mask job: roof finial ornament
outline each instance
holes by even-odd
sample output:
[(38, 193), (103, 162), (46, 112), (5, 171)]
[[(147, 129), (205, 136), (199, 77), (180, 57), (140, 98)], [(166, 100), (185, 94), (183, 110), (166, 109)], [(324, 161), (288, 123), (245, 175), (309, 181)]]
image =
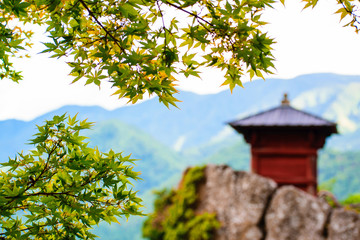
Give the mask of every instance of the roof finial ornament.
[(283, 100), (281, 101), (281, 105), (284, 106), (289, 106), (290, 104), (290, 102), (288, 98), (288, 94), (286, 93), (284, 93)]

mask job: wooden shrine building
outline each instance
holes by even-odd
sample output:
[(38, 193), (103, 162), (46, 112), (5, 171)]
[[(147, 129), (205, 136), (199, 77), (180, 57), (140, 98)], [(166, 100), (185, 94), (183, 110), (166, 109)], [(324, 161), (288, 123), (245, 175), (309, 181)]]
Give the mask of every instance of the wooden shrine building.
[(294, 185), (312, 194), (316, 194), (317, 190), (317, 150), (323, 147), (326, 138), (332, 134), (337, 132), (336, 124), (311, 114), (292, 108), (285, 93), (281, 106), (238, 120), (229, 123), (236, 131), (244, 135), (245, 140), (251, 145), (251, 168), (253, 172), (274, 179), (280, 186), (289, 184)]

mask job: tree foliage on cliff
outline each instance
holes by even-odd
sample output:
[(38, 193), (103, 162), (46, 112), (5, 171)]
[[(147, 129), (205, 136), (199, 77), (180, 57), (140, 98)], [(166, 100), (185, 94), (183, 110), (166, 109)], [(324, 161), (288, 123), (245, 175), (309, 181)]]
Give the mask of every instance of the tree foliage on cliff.
[(193, 209), (196, 204), (198, 188), (199, 183), (204, 180), (204, 167), (193, 167), (186, 171), (180, 187), (178, 190), (167, 191), (167, 190), (157, 192), (157, 198), (155, 202), (155, 212), (148, 217), (143, 226), (143, 237), (153, 240), (179, 240), (183, 239), (196, 240), (205, 240), (212, 239), (213, 234), (215, 229), (219, 228), (220, 224), (216, 218), (215, 214), (209, 213), (203, 213), (201, 214), (195, 213)]
[(52, 121), (46, 121), (45, 126), (38, 126), (38, 132), (30, 142), (36, 147), (27, 154), (19, 153), (17, 157), (2, 164), (3, 168), (0, 172), (0, 239), (94, 239), (96, 236), (90, 232), (91, 227), (101, 221), (112, 222), (118, 222), (117, 217), (128, 217), (132, 215), (142, 215), (139, 210), (141, 200), (136, 196), (136, 192), (128, 189), (131, 180), (138, 180), (138, 173), (133, 171), (133, 160), (111, 150), (107, 153), (102, 153), (96, 148), (89, 148), (84, 141), (86, 137), (80, 135), (80, 131), (88, 128), (93, 124), (85, 121), (79, 121), (74, 118), (63, 116), (54, 116)]

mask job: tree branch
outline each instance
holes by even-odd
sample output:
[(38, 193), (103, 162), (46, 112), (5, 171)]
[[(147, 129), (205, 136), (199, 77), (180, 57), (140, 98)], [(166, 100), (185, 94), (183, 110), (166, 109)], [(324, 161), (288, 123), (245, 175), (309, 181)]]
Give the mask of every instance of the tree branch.
[[(352, 23), (355, 23), (360, 24), (360, 21), (358, 20), (359, 16), (354, 13), (354, 11), (347, 8), (343, 0), (338, 0), (342, 6), (352, 17), (353, 18)], [(356, 28), (356, 30), (359, 30), (359, 27), (357, 25), (353, 24), (350, 25)]]
[[(52, 154), (58, 146), (60, 139), (54, 146), (51, 150), (46, 161), (45, 166), (39, 175), (34, 180), (30, 181), (30, 184), (21, 192), (23, 193), (16, 195), (18, 196), (10, 197), (6, 197), (4, 198), (11, 199), (6, 205), (8, 206), (16, 199), (21, 195), (23, 194), (32, 187), (33, 187), (40, 178), (45, 172), (48, 166), (49, 161)], [(1, 209), (5, 209), (6, 208), (0, 207)]]
[(164, 54), (165, 54), (167, 46), (167, 41), (166, 34), (167, 28), (166, 30), (164, 18), (162, 11), (160, 7), (159, 2), (160, 1), (156, 0), (156, 3), (158, 7), (162, 20), (163, 27), (164, 33)]
[(85, 0), (79, 0), (79, 1), (88, 12), (89, 14), (95, 21), (105, 32), (108, 35), (112, 38), (117, 46), (124, 52), (125, 52), (125, 50), (119, 43), (118, 39), (115, 38), (102, 24), (94, 14), (89, 8), (85, 2), (83, 1)]
[(31, 184), (21, 193), (23, 194), (32, 187), (33, 187), (43, 174), (44, 174), (48, 167), (51, 156), (59, 145), (61, 141), (62, 140), (58, 140), (49, 153), (49, 154), (44, 167), (42, 171), (39, 175), (35, 180), (31, 181)]
[[(34, 228), (43, 227), (49, 226), (47, 225), (49, 224), (44, 224), (42, 225), (38, 225), (31, 227), (24, 228), (22, 229), (18, 229), (18, 231), (25, 232), (23, 231), (28, 231)], [(4, 232), (5, 233), (0, 233), (0, 236), (6, 236), (4, 235), (8, 234)], [(3, 237), (0, 237), (0, 240), (2, 240), (2, 238)], [(58, 222), (59, 221), (55, 222), (58, 223)], [(7, 239), (5, 238), (3, 238), (3, 239)]]
[(73, 197), (77, 197), (75, 195), (71, 194), (69, 193), (71, 192), (48, 192), (50, 193), (44, 192), (39, 192), (35, 193), (24, 195), (24, 197), (39, 196), (39, 195), (48, 196), (52, 196), (65, 195)]
[(196, 18), (197, 19), (202, 21), (208, 24), (213, 27), (214, 27), (214, 25), (205, 19), (199, 16), (198, 15), (186, 10), (181, 7), (169, 2), (165, 0), (166, 1), (162, 1), (165, 3), (173, 7), (190, 15)]

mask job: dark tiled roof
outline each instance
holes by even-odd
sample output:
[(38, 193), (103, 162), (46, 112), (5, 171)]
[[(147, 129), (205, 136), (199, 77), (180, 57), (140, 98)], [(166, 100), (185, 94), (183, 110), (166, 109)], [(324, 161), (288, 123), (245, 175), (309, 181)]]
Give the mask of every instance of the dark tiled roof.
[(306, 112), (300, 111), (288, 105), (283, 105), (248, 117), (228, 123), (233, 127), (294, 127), (298, 126), (301, 127), (328, 127), (335, 128), (336, 132), (336, 124)]

